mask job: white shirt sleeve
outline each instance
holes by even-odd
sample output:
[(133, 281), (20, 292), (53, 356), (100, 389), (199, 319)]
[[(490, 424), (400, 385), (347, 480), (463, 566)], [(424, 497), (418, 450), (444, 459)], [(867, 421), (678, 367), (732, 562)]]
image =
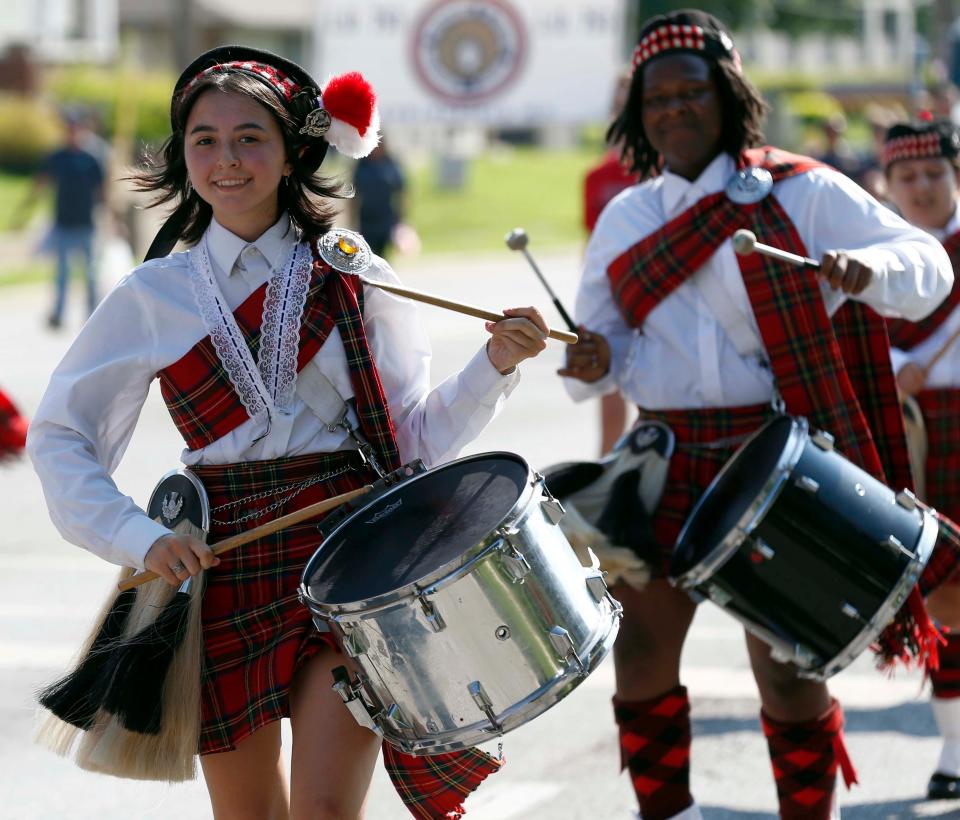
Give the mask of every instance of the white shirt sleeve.
[(53, 374), (48, 387), (29, 428), (27, 450), (43, 487), (51, 519), (64, 538), (114, 563), (142, 569), (144, 555), (155, 540), (170, 531), (149, 519), (130, 497), (121, 494), (110, 477), (118, 465), (132, 435), (157, 367), (151, 358), (156, 332), (151, 315), (128, 278), (112, 290), (92, 315)]
[[(420, 457), (429, 467), (452, 459), (492, 421), (519, 380), (519, 367), (507, 375), (501, 375), (491, 363), (482, 346), (462, 370), (430, 389), (431, 345), (420, 320), (417, 307), (412, 301), (367, 285), (364, 290), (364, 321), (369, 341), (396, 429), (401, 460), (406, 462)], [(385, 262), (381, 262), (365, 275), (372, 279), (399, 284), (397, 276)]]
[(822, 288), (828, 313), (832, 314), (847, 297), (869, 305), (882, 315), (916, 321), (930, 314), (950, 293), (954, 278), (952, 266), (942, 244), (927, 232), (908, 223), (868, 194), (849, 178), (831, 169), (822, 168), (785, 180), (778, 186), (777, 196), (798, 229), (810, 255), (818, 261), (827, 250), (847, 250), (873, 267), (873, 279), (861, 293), (850, 297), (823, 284)]

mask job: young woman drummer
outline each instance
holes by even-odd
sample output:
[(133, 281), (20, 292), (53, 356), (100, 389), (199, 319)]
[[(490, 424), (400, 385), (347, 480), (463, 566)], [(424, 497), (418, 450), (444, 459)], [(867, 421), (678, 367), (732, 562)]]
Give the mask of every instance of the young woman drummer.
[[(671, 547), (691, 509), (740, 442), (781, 407), (836, 435), (839, 450), (875, 474), (882, 475), (880, 455), (897, 454), (887, 461), (891, 483), (910, 484), (900, 416), (873, 399), (894, 393), (882, 320), (861, 309), (854, 300), (887, 315), (921, 318), (947, 296), (953, 277), (945, 252), (932, 238), (897, 218), (843, 176), (807, 158), (759, 145), (765, 104), (744, 76), (731, 37), (719, 21), (704, 12), (690, 10), (653, 18), (643, 26), (633, 57), (634, 73), (628, 102), (609, 132), (610, 141), (621, 139), (639, 177), (656, 176), (619, 194), (602, 213), (588, 247), (576, 305), (581, 341), (567, 351), (566, 366), (560, 370), (574, 399), (603, 394), (615, 386), (640, 407), (641, 417), (660, 420), (672, 428), (677, 439), (664, 494), (652, 523), (656, 540), (647, 556), (655, 578), (641, 590), (620, 586), (613, 591), (625, 610), (615, 650), (616, 678), (615, 716), (619, 727), (623, 766), (629, 770), (644, 820), (701, 817), (689, 788), (690, 705), (680, 677), (680, 656), (696, 604), (666, 581)], [(838, 766), (850, 781), (854, 775), (842, 748), (842, 712), (824, 684), (796, 677), (794, 667), (774, 661), (766, 644), (748, 634), (747, 645), (762, 704), (761, 722), (768, 741), (782, 817), (822, 820), (832, 814)], [(762, 242), (821, 260), (817, 274), (760, 256), (736, 257), (730, 238), (738, 228), (750, 228)], [(845, 355), (869, 350), (874, 357), (853, 367)]]
[[(52, 519), (65, 537), (114, 563), (152, 570), (172, 585), (207, 570), (203, 602), (204, 666), (199, 754), (216, 818), (360, 817), (380, 741), (357, 723), (331, 688), (331, 669), (341, 663), (330, 641), (316, 631), (295, 593), (304, 565), (319, 545), (315, 520), (218, 558), (198, 539), (177, 535), (151, 521), (109, 478), (130, 439), (151, 382), (156, 378), (175, 425), (186, 440), (182, 461), (200, 477), (211, 501), (214, 541), (376, 479), (346, 428), (328, 426), (323, 408), (346, 401), (348, 425), (372, 446), (372, 455), (386, 471), (418, 457), (432, 465), (453, 457), (488, 424), (518, 380), (517, 364), (543, 351), (547, 326), (534, 308), (510, 309), (502, 321), (487, 323), (488, 341), (460, 372), (430, 390), (430, 347), (412, 304), (333, 268), (319, 256), (318, 240), (331, 228), (333, 187), (315, 174), (330, 144), (355, 157), (376, 146), (378, 121), (372, 91), (357, 73), (330, 79), (322, 89), (302, 68), (273, 54), (231, 45), (203, 53), (178, 78), (171, 103), (172, 134), (152, 166), (135, 177), (138, 186), (177, 206), (150, 251), (154, 258), (134, 270), (104, 300), (57, 367), (31, 427), (28, 449), (42, 482)], [(281, 765), (279, 724), (281, 717), (291, 718), (294, 740), (289, 788)], [(397, 276), (375, 256), (364, 276), (394, 283)], [(186, 253), (168, 253), (177, 239), (193, 247)], [(339, 247), (347, 254), (364, 251), (355, 240)], [(413, 795), (430, 817), (431, 796)], [(466, 791), (448, 771), (457, 802)]]
[[(894, 368), (900, 393), (916, 398), (925, 428), (924, 500), (955, 521), (960, 519), (960, 348), (960, 288), (954, 287), (950, 295), (932, 314), (918, 322), (892, 321), (888, 323)], [(956, 271), (960, 262), (960, 135), (953, 123), (940, 121), (895, 124), (888, 130), (881, 156), (889, 199), (908, 222), (927, 231), (943, 243)], [(960, 799), (960, 579), (954, 576), (953, 580), (931, 594), (926, 601), (930, 614), (949, 630), (939, 651), (939, 668), (930, 672), (933, 713), (944, 741), (936, 768), (927, 787), (931, 799)]]

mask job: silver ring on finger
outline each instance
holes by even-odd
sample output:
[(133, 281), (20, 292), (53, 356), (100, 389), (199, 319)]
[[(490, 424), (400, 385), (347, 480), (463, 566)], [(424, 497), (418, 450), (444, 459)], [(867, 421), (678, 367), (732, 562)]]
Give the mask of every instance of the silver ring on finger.
[(170, 566), (170, 570), (175, 574), (179, 574), (181, 572), (186, 570), (185, 564), (181, 561), (177, 561), (174, 565)]

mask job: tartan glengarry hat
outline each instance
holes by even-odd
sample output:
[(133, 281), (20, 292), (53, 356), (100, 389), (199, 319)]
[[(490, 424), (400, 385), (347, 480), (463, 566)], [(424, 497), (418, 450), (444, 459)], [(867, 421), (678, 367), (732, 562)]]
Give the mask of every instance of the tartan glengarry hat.
[(650, 18), (641, 29), (631, 62), (634, 71), (649, 60), (666, 53), (675, 52), (693, 53), (712, 61), (728, 60), (739, 73), (741, 69), (741, 62), (730, 35), (721, 22), (714, 16), (696, 9), (686, 9), (666, 15), (660, 15)]
[(379, 142), (379, 118), (374, 91), (358, 71), (332, 77), (321, 87), (302, 66), (265, 50), (237, 45), (228, 45), (215, 48), (199, 56), (182, 72), (175, 86), (171, 102), (171, 121), (175, 129), (181, 105), (191, 97), (191, 91), (205, 78), (215, 73), (236, 72), (256, 78), (273, 90), (297, 123), (306, 148), (300, 159), (311, 171), (319, 167), (330, 144), (349, 157), (358, 158), (368, 155)]
[(901, 160), (912, 159), (944, 158), (952, 160), (960, 156), (960, 134), (951, 122), (939, 120), (895, 124), (887, 130), (881, 157), (882, 165), (885, 170), (893, 163)]

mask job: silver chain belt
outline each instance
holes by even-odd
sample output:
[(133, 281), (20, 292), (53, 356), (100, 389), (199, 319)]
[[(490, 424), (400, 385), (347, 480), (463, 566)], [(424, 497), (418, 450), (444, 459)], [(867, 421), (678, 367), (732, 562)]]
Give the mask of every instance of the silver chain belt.
[(256, 493), (222, 504), (211, 509), (211, 514), (220, 511), (243, 505), (263, 499), (275, 497), (284, 493), (290, 493), (261, 509), (252, 510), (236, 518), (229, 520), (222, 520), (211, 517), (212, 522), (221, 525), (235, 525), (251, 519), (260, 518), (284, 505), (310, 486), (337, 477), (353, 470), (355, 466), (349, 465), (335, 471), (311, 477), (300, 482)]

